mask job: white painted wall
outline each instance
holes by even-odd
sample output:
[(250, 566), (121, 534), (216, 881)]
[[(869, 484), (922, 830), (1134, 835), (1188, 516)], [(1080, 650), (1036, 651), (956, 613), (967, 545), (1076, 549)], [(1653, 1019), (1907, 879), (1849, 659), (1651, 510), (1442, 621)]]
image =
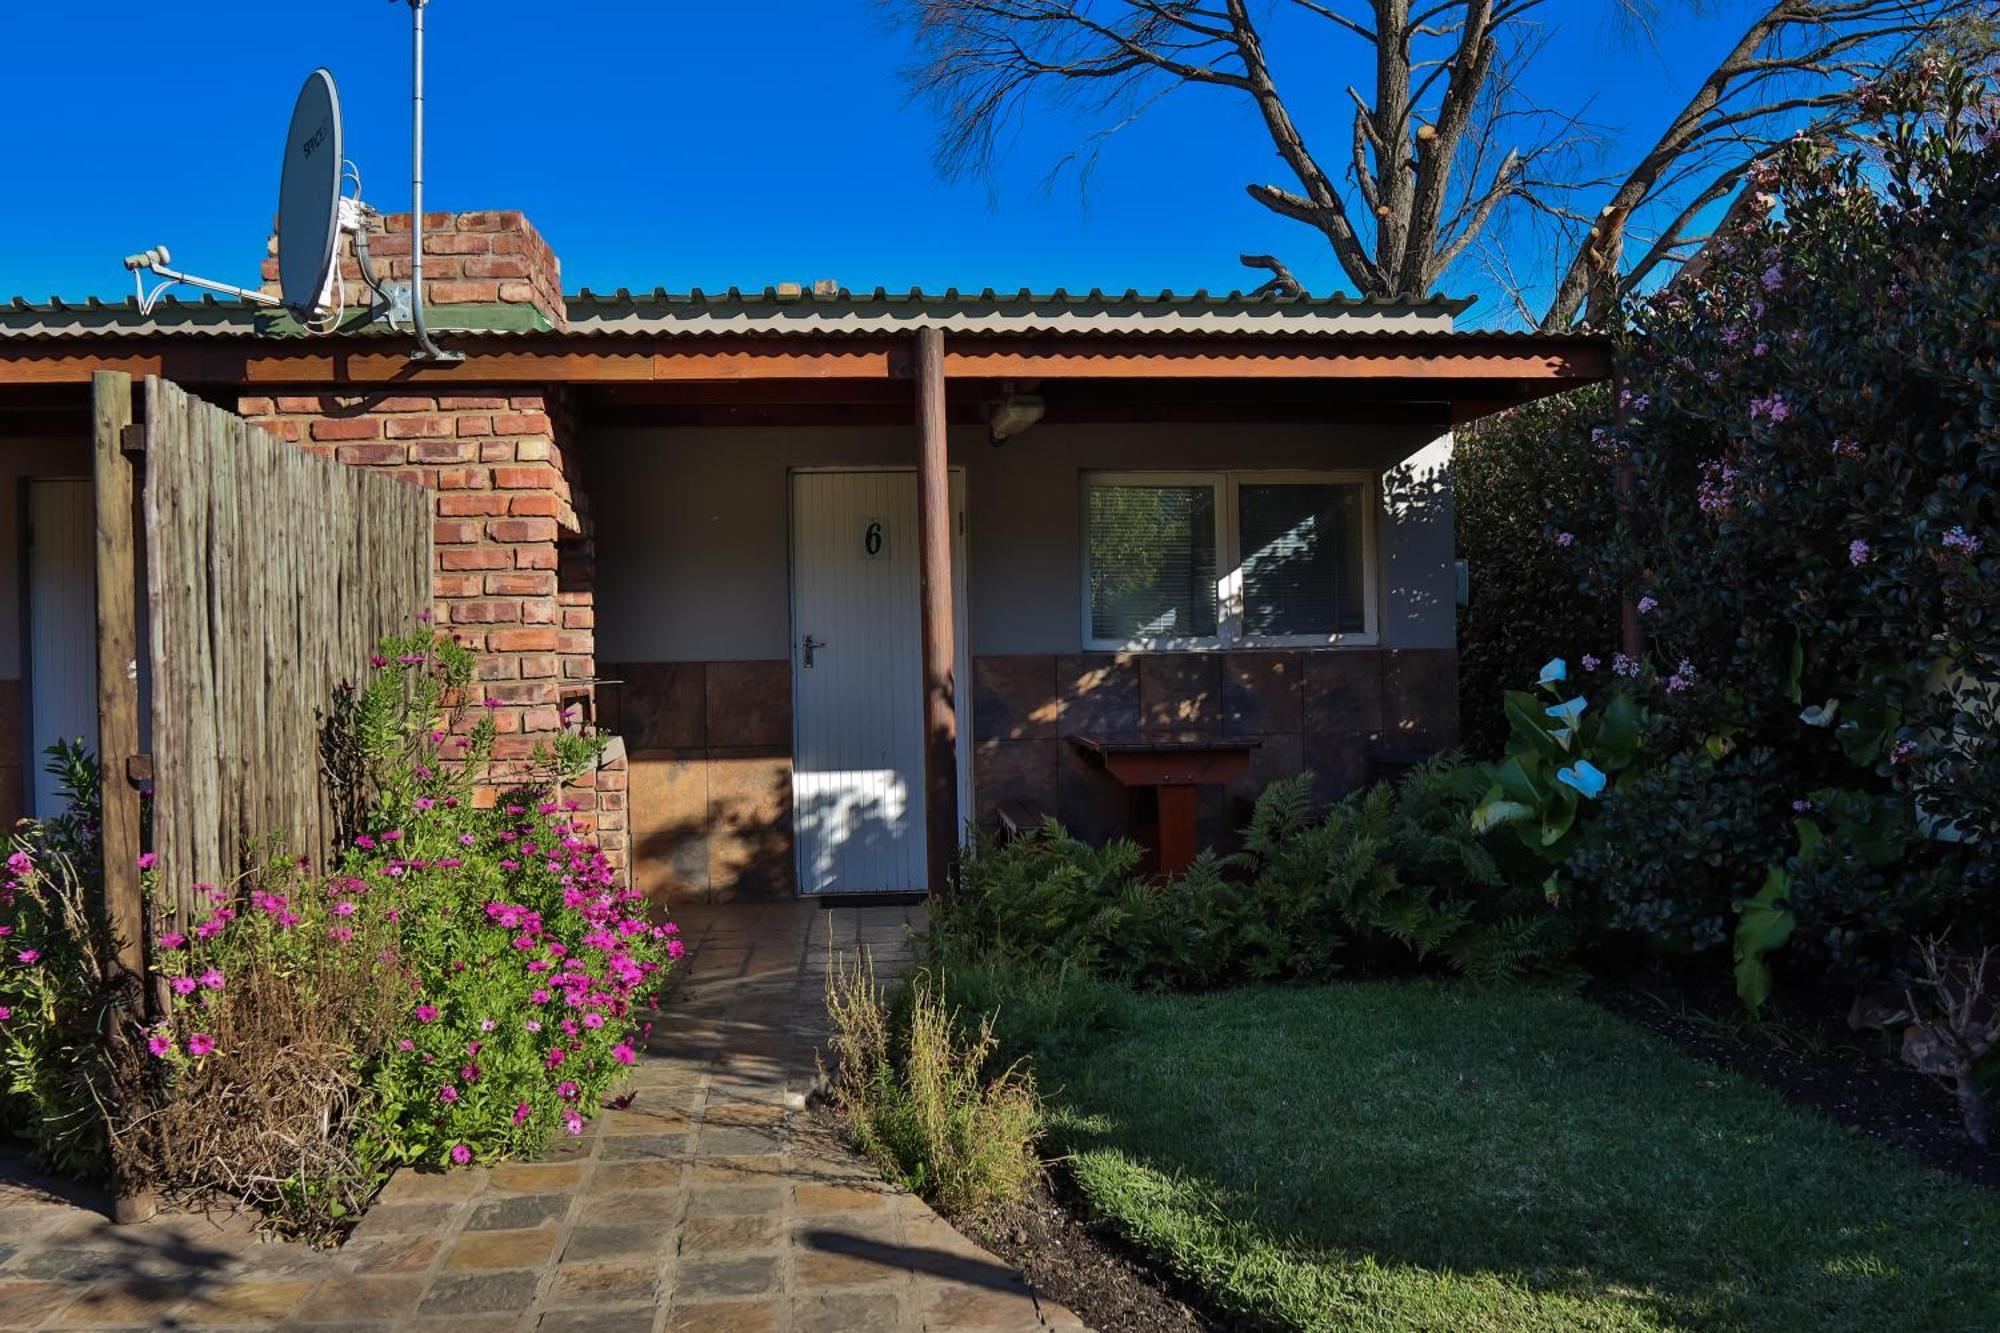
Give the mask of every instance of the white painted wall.
[[(915, 457), (914, 428), (718, 428), (596, 431), (585, 442), (587, 476), (597, 540), (597, 654), (600, 661), (775, 660), (789, 656), (787, 473), (793, 467), (910, 463)], [(1080, 472), (1105, 469), (1384, 468), (1433, 444), (1435, 429), (1408, 425), (1323, 426), (1196, 424), (1094, 425), (1044, 424), (996, 449), (976, 427), (953, 430), (951, 462), (966, 469), (969, 502), (972, 647), (980, 656), (1080, 651)], [(1452, 647), (1456, 642), (1450, 499), (1435, 471), (1444, 454), (1430, 453), (1431, 488), (1417, 501), (1408, 488), (1391, 485), (1380, 535), (1384, 576), (1384, 647)]]

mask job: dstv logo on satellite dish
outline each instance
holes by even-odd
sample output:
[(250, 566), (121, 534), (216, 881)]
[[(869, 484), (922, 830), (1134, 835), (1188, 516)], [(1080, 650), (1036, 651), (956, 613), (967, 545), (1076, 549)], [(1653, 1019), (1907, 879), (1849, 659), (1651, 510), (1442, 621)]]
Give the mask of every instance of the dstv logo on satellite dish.
[[(166, 289), (180, 282), (265, 307), (286, 309), (311, 332), (347, 331), (380, 318), (395, 328), (404, 327), (399, 310), (418, 343), (411, 359), (435, 362), (461, 361), (464, 354), (439, 348), (429, 335), (419, 294), (423, 291), (423, 202), (422, 193), (424, 12), (431, 0), (407, 0), (412, 14), (413, 57), (410, 279), (394, 284), (378, 280), (368, 254), (368, 237), (380, 228), (380, 214), (360, 200), (360, 171), (344, 158), (341, 108), (331, 72), (322, 67), (309, 75), (299, 93), (286, 135), (289, 146), (282, 157), (278, 215), (277, 263), (281, 298), (169, 269), (170, 253), (164, 244), (124, 258), (124, 266), (135, 275), (140, 313), (148, 316)], [(363, 288), (355, 319), (348, 318), (350, 290), (338, 262), (341, 235), (351, 236), (353, 256)], [(144, 275), (149, 272), (162, 279), (149, 292)], [(346, 197), (342, 188), (351, 178), (356, 194)]]

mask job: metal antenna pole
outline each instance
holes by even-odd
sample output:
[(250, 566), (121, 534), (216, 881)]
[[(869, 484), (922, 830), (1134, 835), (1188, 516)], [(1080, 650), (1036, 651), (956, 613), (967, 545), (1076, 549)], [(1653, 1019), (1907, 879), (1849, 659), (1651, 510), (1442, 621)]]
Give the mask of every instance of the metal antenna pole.
[(419, 347), (412, 358), (439, 361), (461, 361), (462, 354), (445, 352), (434, 343), (427, 329), (424, 305), (424, 205), (423, 182), (424, 130), (424, 51), (425, 29), (424, 12), (429, 0), (408, 0), (413, 16), (412, 178), (411, 269), (412, 286), (411, 303), (414, 330)]

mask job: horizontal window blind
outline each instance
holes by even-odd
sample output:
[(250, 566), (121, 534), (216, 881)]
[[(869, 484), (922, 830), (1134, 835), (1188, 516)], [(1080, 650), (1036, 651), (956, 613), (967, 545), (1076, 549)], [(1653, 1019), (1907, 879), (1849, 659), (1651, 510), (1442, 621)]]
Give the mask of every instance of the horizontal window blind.
[(1087, 492), (1087, 535), (1091, 633), (1096, 640), (1119, 641), (1213, 638), (1217, 632), (1215, 488), (1207, 485), (1091, 484)]
[(1314, 636), (1361, 632), (1365, 626), (1362, 520), (1363, 488), (1357, 484), (1245, 484), (1238, 486), (1238, 516), (1243, 595), (1243, 634), (1250, 638)]

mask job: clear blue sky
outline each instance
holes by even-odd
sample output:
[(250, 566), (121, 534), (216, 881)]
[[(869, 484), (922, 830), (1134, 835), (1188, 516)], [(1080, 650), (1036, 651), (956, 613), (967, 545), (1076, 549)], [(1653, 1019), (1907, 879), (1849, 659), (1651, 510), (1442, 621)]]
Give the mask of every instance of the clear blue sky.
[[(1072, 178), (1044, 191), (1045, 172), (1079, 136), (1074, 122), (1052, 113), (1026, 125), (996, 180), (947, 186), (931, 169), (928, 113), (908, 103), (898, 75), (911, 53), (869, 0), (742, 0), (712, 7), (671, 0), (435, 0), (429, 9), (427, 197), (432, 208), (520, 207), (545, 232), (563, 261), (566, 287), (716, 288), (831, 277), (853, 287), (1234, 288), (1260, 280), (1235, 262), (1241, 250), (1281, 253), (1315, 291), (1345, 286), (1315, 234), (1264, 212), (1241, 192), (1246, 179), (1282, 180), (1263, 133), (1239, 99), (1219, 90), (1178, 92), (1114, 138), (1082, 195)], [(132, 290), (120, 256), (165, 241), (183, 268), (251, 284), (274, 210), (281, 135), (299, 83), (314, 65), (328, 64), (340, 84), (352, 157), (377, 208), (403, 210), (408, 203), (409, 10), (383, 0), (100, 0), (55, 4), (23, 2), (0, 18), (6, 73), (0, 80), (0, 296), (124, 297)], [(1673, 20), (1661, 53), (1613, 30), (1592, 0), (1552, 0), (1545, 11), (1556, 27), (1534, 91), (1567, 106), (1595, 96), (1592, 114), (1612, 132), (1648, 137), (1740, 19), (1733, 5), (1712, 21)], [(1336, 163), (1348, 124), (1339, 107), (1357, 46), (1279, 48), (1279, 72)], [(1470, 270), (1453, 287), (1480, 290)]]

